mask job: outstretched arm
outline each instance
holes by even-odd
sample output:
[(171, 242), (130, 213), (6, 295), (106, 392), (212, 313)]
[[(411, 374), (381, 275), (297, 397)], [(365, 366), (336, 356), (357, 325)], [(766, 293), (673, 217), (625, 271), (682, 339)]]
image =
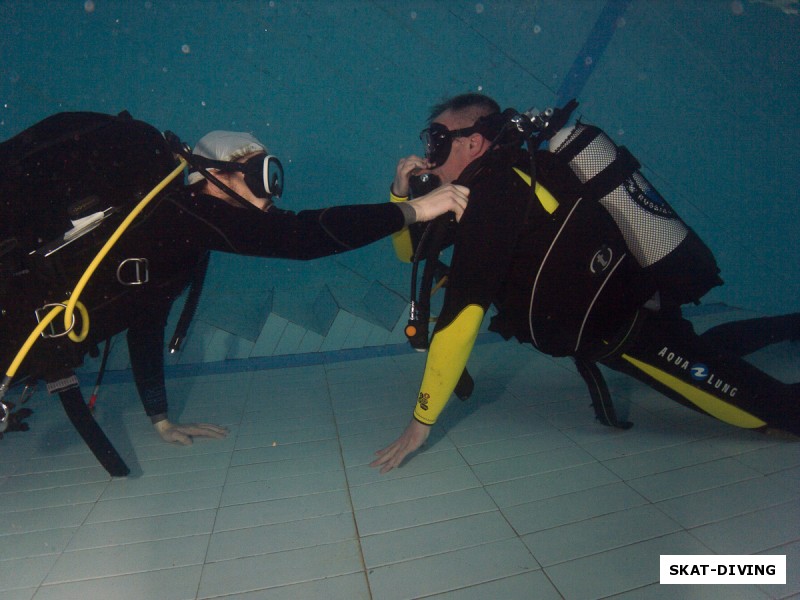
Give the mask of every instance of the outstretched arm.
[(257, 256), (306, 260), (333, 255), (365, 246), (402, 229), (406, 225), (420, 221), (428, 221), (448, 212), (453, 212), (458, 220), (463, 215), (469, 192), (465, 186), (448, 185), (408, 202), (333, 206), (323, 209), (302, 211), (298, 213), (272, 208), (268, 212), (244, 211), (220, 201), (211, 201), (207, 196), (173, 199), (179, 209), (194, 217), (208, 228), (212, 235), (207, 235), (207, 249)]

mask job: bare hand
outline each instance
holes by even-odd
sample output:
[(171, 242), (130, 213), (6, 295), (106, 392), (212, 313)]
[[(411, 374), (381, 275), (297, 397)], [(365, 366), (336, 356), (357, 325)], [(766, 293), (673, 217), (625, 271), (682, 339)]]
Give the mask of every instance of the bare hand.
[(452, 184), (446, 184), (425, 195), (407, 203), (415, 209), (417, 222), (429, 221), (448, 212), (455, 212), (456, 220), (460, 221), (468, 202), (469, 189), (464, 186)]
[(192, 445), (194, 437), (204, 437), (216, 439), (224, 439), (228, 434), (228, 429), (216, 425), (203, 423), (187, 424), (182, 424), (172, 423), (165, 419), (154, 424), (155, 429), (157, 430), (163, 440), (170, 443), (177, 443), (183, 445)]
[(406, 198), (409, 194), (409, 177), (413, 174), (429, 169), (433, 166), (427, 159), (419, 157), (415, 155), (401, 159), (398, 163), (394, 180), (391, 187), (392, 194), (401, 198)]
[(370, 464), (371, 467), (381, 467), (380, 473), (384, 474), (400, 465), (406, 456), (417, 449), (422, 446), (429, 436), (431, 427), (412, 419), (401, 436), (390, 445), (383, 449), (376, 452), (379, 457)]

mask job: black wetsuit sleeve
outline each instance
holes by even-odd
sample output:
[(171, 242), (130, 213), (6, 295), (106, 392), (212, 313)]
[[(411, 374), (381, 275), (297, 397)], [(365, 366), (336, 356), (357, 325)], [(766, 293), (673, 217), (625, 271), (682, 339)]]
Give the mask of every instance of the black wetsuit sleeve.
[(195, 224), (202, 224), (207, 249), (255, 256), (307, 260), (332, 255), (362, 247), (402, 229), (406, 223), (402, 210), (390, 203), (336, 206), (318, 210), (306, 210), (296, 213), (274, 207), (265, 213), (231, 206), (213, 198), (198, 195), (191, 202), (181, 201), (179, 208), (195, 218)]
[(164, 371), (164, 331), (169, 307), (166, 308), (162, 318), (157, 314), (151, 314), (152, 319), (140, 319), (133, 322), (128, 329), (127, 340), (131, 366), (135, 384), (146, 414), (155, 421), (166, 417), (168, 409)]

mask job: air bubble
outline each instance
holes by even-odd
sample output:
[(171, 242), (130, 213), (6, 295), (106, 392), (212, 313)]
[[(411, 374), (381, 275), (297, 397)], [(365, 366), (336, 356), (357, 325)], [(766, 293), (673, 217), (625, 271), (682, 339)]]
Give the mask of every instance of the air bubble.
[(480, 14), (484, 12), (484, 5), (481, 3), (477, 3), (475, 6), (475, 10), (477, 14)]
[(189, 44), (183, 44), (181, 47), (181, 51), (185, 54), (189, 54), (191, 51)]
[(537, 24), (538, 25), (534, 25), (533, 29), (533, 33), (538, 35), (542, 30), (541, 26)]
[(86, 0), (84, 3), (84, 8), (85, 12), (90, 13), (94, 12), (95, 8), (96, 8), (95, 3), (93, 0)]

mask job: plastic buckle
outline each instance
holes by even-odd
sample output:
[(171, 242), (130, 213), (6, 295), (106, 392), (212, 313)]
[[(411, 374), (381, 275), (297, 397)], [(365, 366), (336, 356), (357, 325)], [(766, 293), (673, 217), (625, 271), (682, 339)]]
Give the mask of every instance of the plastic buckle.
[[(45, 339), (62, 337), (68, 334), (74, 328), (76, 320), (75, 316), (73, 313), (71, 323), (69, 328), (62, 332), (57, 333), (54, 326), (55, 319), (50, 323), (49, 328), (50, 332), (44, 331), (41, 332), (41, 337)], [(49, 303), (34, 311), (37, 323), (41, 322), (43, 316), (51, 309), (59, 306), (66, 309), (66, 304), (62, 303)]]
[(46, 385), (47, 392), (50, 394), (59, 393), (79, 386), (79, 381), (76, 375), (73, 373), (72, 375), (55, 381), (47, 382)]
[(125, 286), (135, 286), (144, 284), (149, 281), (149, 262), (147, 258), (129, 258), (120, 262), (116, 272), (116, 276), (119, 283)]

